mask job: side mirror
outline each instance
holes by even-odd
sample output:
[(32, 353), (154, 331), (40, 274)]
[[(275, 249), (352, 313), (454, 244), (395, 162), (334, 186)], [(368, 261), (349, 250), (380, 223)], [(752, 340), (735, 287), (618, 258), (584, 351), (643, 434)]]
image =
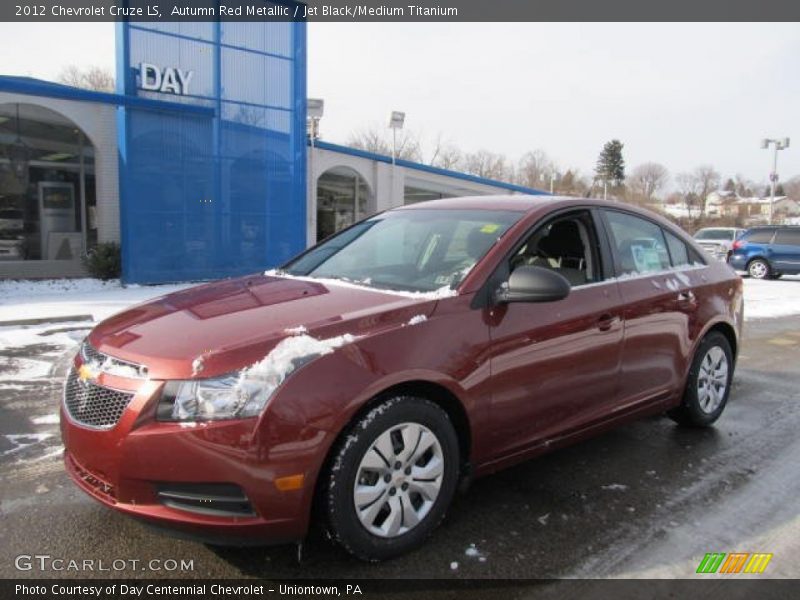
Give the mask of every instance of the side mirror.
[(548, 302), (557, 301), (567, 297), (571, 289), (568, 280), (553, 270), (534, 266), (520, 266), (513, 271), (508, 280), (495, 293), (495, 302), (500, 303), (523, 302)]

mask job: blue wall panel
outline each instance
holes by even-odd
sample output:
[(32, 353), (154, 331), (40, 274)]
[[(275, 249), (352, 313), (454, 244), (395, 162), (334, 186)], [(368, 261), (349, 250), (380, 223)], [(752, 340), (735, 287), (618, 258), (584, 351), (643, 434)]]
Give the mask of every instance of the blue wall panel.
[[(173, 102), (172, 111), (127, 106), (119, 108), (121, 215), (124, 282), (143, 283), (212, 279), (257, 271), (283, 262), (305, 247), (306, 227), (305, 170), (305, 92), (306, 60), (305, 23), (120, 23), (118, 37), (118, 81), (123, 94)], [(139, 63), (194, 71), (187, 96), (142, 90)], [(206, 115), (182, 107), (206, 107)]]

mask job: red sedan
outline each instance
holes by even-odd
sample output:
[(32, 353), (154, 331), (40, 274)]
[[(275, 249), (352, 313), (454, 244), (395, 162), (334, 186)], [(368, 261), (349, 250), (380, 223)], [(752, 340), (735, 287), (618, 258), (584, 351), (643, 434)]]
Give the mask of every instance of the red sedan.
[(742, 321), (742, 282), (726, 264), (708, 259), (693, 240), (669, 222), (645, 210), (592, 200), (514, 196), (448, 199), (409, 206), (375, 215), (320, 243), (277, 270), (199, 286), (134, 307), (97, 325), (82, 346), (66, 382), (61, 418), (67, 470), (80, 487), (107, 506), (158, 525), (234, 544), (280, 542), (303, 539), (315, 508), (335, 540), (357, 557), (380, 561), (418, 546), (442, 520), (460, 480), (486, 474), (636, 418), (664, 412), (683, 425), (708, 426), (718, 419), (728, 401)]

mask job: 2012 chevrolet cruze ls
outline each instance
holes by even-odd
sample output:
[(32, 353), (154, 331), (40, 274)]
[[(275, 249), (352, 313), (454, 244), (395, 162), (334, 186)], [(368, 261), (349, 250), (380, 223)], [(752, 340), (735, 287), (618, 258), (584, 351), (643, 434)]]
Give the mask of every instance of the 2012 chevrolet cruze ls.
[(659, 216), (627, 206), (590, 200), (515, 196), (447, 199), (405, 207), (373, 216), (320, 243), (275, 271), (198, 286), (134, 307), (97, 325), (83, 344), (66, 381), (61, 415), (66, 467), (77, 485), (106, 505), (156, 524), (234, 543), (291, 541), (305, 536), (313, 513), (322, 515), (332, 537), (351, 553), (368, 560), (386, 559), (417, 546), (440, 523), (461, 479), (483, 475), (638, 417), (664, 412), (683, 425), (708, 426), (721, 415), (729, 395), (742, 322), (742, 284), (728, 265), (708, 258), (690, 237)]

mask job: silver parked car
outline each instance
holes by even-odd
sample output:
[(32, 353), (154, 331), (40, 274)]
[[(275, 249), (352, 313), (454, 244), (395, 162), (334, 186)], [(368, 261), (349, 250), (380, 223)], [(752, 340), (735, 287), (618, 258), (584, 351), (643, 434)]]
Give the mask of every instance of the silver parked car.
[(732, 252), (733, 243), (747, 230), (733, 227), (714, 227), (712, 228), (703, 228), (699, 230), (694, 234), (694, 238), (703, 249), (707, 251), (710, 255), (719, 260), (726, 261)]

